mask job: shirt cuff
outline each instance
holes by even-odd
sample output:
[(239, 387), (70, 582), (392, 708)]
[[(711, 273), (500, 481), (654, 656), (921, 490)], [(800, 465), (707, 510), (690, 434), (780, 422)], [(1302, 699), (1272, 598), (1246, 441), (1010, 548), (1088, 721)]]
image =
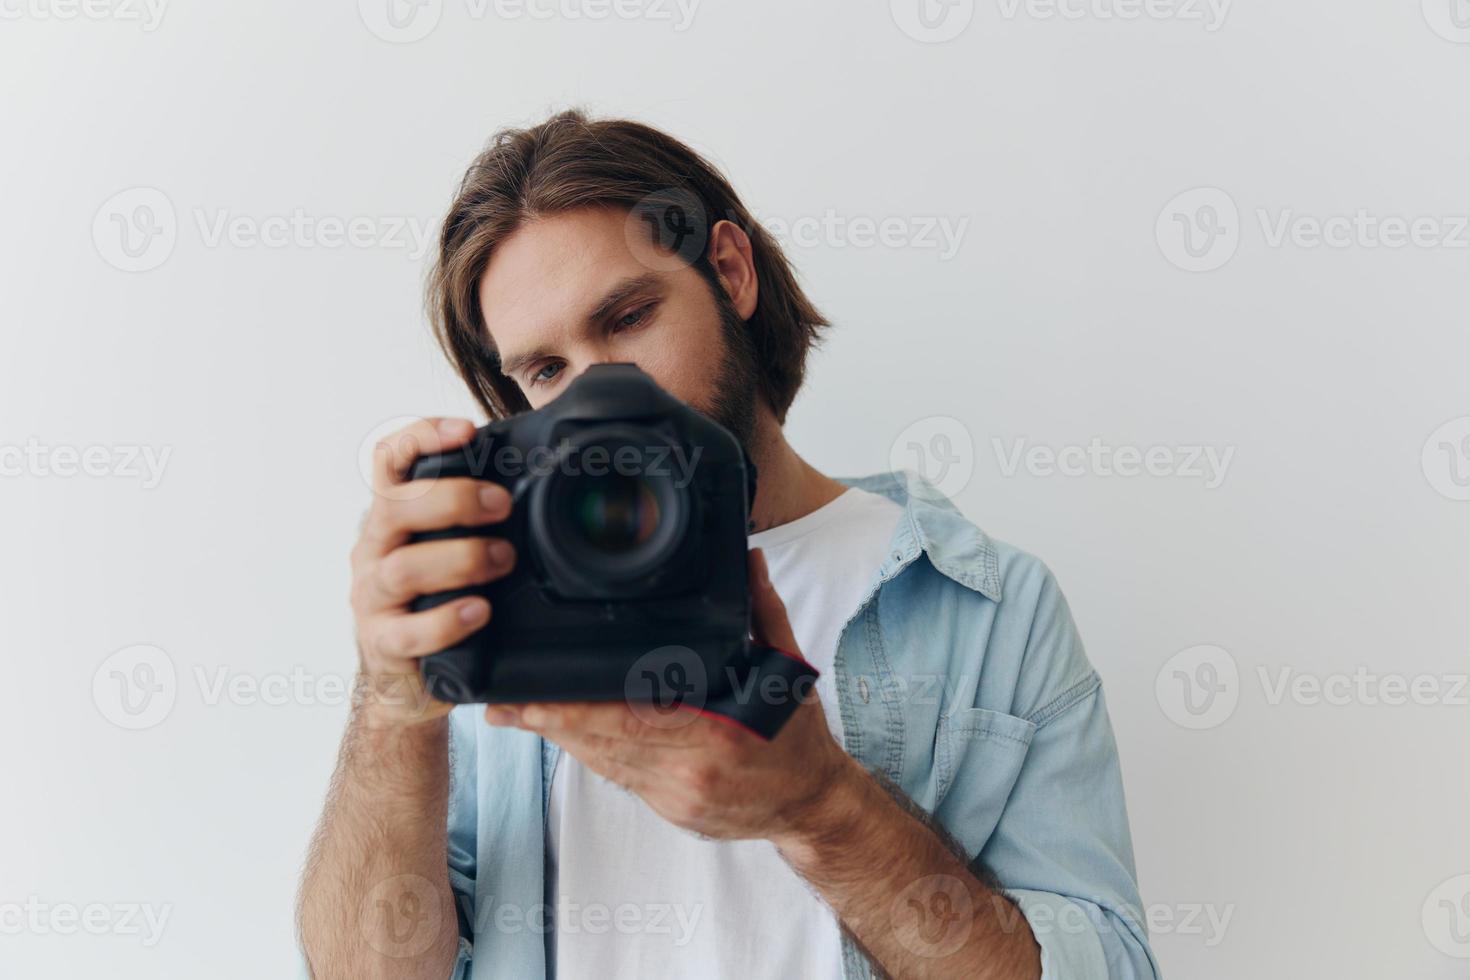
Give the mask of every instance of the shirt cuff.
[(1006, 891), (1017, 904), (1025, 917), (1041, 950), (1042, 980), (1107, 980), (1109, 973), (1106, 956), (1096, 927), (1082, 906), (1054, 893), (1017, 889)]

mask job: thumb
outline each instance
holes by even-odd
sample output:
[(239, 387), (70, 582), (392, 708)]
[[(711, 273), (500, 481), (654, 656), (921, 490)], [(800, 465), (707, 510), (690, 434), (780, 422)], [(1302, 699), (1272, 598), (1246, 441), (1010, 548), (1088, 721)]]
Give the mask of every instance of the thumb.
[(758, 548), (748, 551), (748, 564), (752, 610), (752, 635), (757, 642), (798, 656), (802, 656), (790, 625), (784, 603), (770, 581), (768, 567), (762, 550)]

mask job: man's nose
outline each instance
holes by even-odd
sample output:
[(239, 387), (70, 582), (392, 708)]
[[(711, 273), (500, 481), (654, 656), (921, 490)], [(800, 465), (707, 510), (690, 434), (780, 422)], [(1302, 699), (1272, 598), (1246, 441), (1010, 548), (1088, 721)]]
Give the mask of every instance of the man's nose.
[(610, 350), (600, 350), (592, 354), (579, 368), (574, 378), (588, 367), (597, 364), (622, 363), (635, 363), (624, 355), (621, 356)]

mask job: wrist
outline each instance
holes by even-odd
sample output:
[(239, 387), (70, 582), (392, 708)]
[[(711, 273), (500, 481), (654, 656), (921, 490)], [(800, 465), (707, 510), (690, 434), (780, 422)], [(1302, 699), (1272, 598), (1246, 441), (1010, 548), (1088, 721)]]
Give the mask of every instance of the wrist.
[(440, 779), (441, 771), (447, 770), (449, 742), (449, 721), (447, 715), (424, 720), (408, 721), (385, 712), (381, 708), (363, 704), (355, 708), (349, 722), (344, 752), (361, 782), (374, 784), (379, 790), (395, 794), (415, 794), (422, 785), (433, 785)]
[(863, 814), (872, 807), (870, 791), (873, 787), (872, 779), (856, 761), (843, 752), (841, 760), (813, 794), (784, 814), (780, 829), (768, 837), (786, 859), (798, 868), (820, 859), (830, 848), (848, 845), (860, 830)]
[(378, 673), (364, 670), (358, 673), (353, 688), (353, 713), (363, 727), (373, 730), (398, 730), (407, 731), (417, 728), (434, 728), (433, 723), (444, 721), (453, 706), (436, 700), (427, 693), (416, 674), (400, 674)]

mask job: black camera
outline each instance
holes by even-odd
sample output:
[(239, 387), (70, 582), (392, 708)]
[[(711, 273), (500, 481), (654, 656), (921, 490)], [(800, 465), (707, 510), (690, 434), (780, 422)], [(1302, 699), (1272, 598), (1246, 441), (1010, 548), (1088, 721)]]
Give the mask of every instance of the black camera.
[(488, 585), (420, 597), (412, 608), (420, 611), (468, 595), (484, 595), (492, 604), (491, 623), (461, 643), (421, 659), (421, 676), (430, 695), (449, 703), (478, 703), (625, 699), (666, 711), (682, 707), (723, 715), (768, 738), (774, 735), (816, 673), (795, 654), (754, 646), (749, 638), (750, 610), (746, 566), (748, 513), (755, 495), (756, 470), (741, 445), (725, 428), (667, 393), (632, 363), (592, 365), (548, 406), (486, 425), (461, 449), (417, 459), (408, 478), (469, 477), (503, 484), (513, 497), (511, 516), (503, 523), (415, 535), (415, 541), (464, 536), (503, 537), (516, 546), (517, 564), (509, 575)]

